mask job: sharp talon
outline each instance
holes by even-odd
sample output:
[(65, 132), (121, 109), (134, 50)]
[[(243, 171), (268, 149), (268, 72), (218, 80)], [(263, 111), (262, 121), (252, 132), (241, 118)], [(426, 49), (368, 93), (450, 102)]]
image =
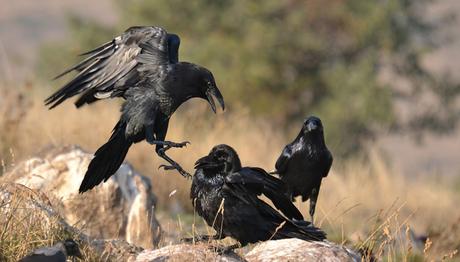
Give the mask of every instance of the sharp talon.
[(188, 141), (184, 141), (186, 142), (177, 143), (176, 146), (182, 148), (182, 147), (186, 147), (188, 143), (189, 144), (192, 144)]
[(182, 176), (188, 179), (191, 179), (192, 176), (188, 173), (184, 171), (180, 172), (179, 172)]

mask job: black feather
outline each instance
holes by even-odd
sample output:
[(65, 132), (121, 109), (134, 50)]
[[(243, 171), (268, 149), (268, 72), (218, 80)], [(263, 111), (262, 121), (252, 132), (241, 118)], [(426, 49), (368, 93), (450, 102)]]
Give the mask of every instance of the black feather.
[(105, 181), (116, 172), (121, 165), (132, 143), (132, 142), (127, 139), (125, 135), (125, 124), (120, 122), (119, 122), (114, 129), (113, 133), (108, 142), (103, 145), (95, 152), (94, 157), (90, 164), (79, 189), (80, 193), (86, 192), (103, 181)]

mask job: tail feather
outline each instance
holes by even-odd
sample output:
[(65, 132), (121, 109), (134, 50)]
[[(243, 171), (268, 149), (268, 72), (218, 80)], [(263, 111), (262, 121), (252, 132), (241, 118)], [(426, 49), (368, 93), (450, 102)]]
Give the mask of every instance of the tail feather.
[(291, 221), (278, 232), (278, 238), (296, 238), (308, 241), (322, 241), (326, 239), (326, 233), (319, 228), (313, 226), (309, 223), (306, 223), (302, 221)]
[(79, 189), (80, 193), (86, 192), (102, 182), (103, 181), (107, 181), (118, 169), (121, 165), (132, 143), (125, 136), (125, 125), (119, 122), (115, 127), (109, 141), (102, 146), (95, 152), (94, 157), (90, 163), (87, 171)]

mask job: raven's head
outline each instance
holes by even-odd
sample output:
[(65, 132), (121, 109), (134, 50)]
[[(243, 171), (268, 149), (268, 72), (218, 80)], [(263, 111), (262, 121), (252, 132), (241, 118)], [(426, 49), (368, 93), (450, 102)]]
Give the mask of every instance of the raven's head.
[(73, 240), (72, 239), (68, 239), (63, 242), (63, 246), (64, 245), (67, 255), (68, 256), (75, 256), (81, 259), (83, 259), (83, 255), (81, 253), (77, 243)]
[(216, 112), (216, 107), (215, 103), (213, 99), (217, 99), (223, 110), (225, 109), (224, 99), (221, 93), (216, 84), (213, 74), (207, 69), (198, 65), (192, 63), (184, 62), (180, 62), (175, 66), (176, 72), (174, 75), (174, 81), (177, 81), (181, 89), (176, 91), (180, 96), (184, 96), (185, 100), (194, 97), (198, 97), (207, 100), (211, 107), (215, 114)]
[(306, 119), (305, 120), (302, 127), (302, 132), (304, 136), (321, 135), (322, 137), (323, 133), (323, 126), (321, 121), (320, 118), (313, 116), (311, 116)]
[(197, 160), (195, 164), (195, 169), (200, 169), (198, 168), (204, 169), (213, 170), (217, 172), (230, 172), (237, 171), (241, 169), (241, 163), (237, 153), (233, 148), (224, 144), (214, 146), (208, 155)]

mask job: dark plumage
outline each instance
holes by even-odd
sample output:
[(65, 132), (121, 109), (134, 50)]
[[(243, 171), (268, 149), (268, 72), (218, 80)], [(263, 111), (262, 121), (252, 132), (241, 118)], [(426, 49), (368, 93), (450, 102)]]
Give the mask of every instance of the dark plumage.
[(19, 260), (19, 262), (63, 262), (67, 261), (67, 257), (74, 256), (83, 259), (82, 255), (79, 249), (78, 244), (71, 239), (68, 239), (63, 242), (60, 242), (53, 246), (49, 247), (40, 248), (34, 251), (29, 255)]
[(178, 164), (166, 155), (165, 151), (172, 147), (183, 147), (187, 143), (176, 143), (165, 141), (170, 117), (180, 105), (189, 99), (194, 97), (206, 99), (215, 113), (216, 108), (213, 95), (224, 109), (224, 101), (211, 72), (205, 68), (191, 63), (178, 61), (178, 51), (180, 40), (177, 35), (168, 33), (160, 27), (131, 27), (122, 34), (111, 41), (95, 49), (84, 54), (90, 56), (57, 77), (73, 71), (79, 72), (74, 78), (55, 93), (45, 100), (46, 104), (53, 108), (72, 96), (82, 94), (75, 103), (77, 107), (92, 103), (101, 99), (116, 97), (122, 97), (126, 99), (121, 110), (121, 117), (114, 129), (109, 141), (97, 150), (80, 187), (79, 191), (84, 192), (105, 181), (119, 168), (132, 144), (145, 140), (151, 144), (155, 144), (157, 154), (164, 159), (169, 162), (170, 166), (161, 165), (166, 169), (177, 169), (183, 176), (190, 176)]
[(287, 145), (282, 152), (275, 165), (276, 171), (280, 176), (281, 180), (285, 182), (288, 188), (287, 193), (290, 198), (298, 196), (302, 196), (302, 201), (310, 200), (310, 215), (313, 224), (314, 212), (321, 184), (322, 178), (327, 176), (333, 161), (332, 155), (326, 146), (324, 136), (322, 123), (319, 118), (312, 116), (305, 120), (300, 132), (293, 142)]
[[(196, 161), (195, 165), (196, 171), (192, 181), (191, 196), (196, 212), (211, 226), (217, 231), (216, 235), (210, 238), (216, 239), (221, 239), (228, 236), (238, 240), (241, 245), (272, 239), (295, 238), (306, 240), (325, 240), (325, 234), (319, 229), (312, 227), (309, 222), (304, 222), (301, 214), (285, 194), (284, 182), (267, 174), (262, 168), (242, 167), (238, 156), (234, 149), (227, 145), (219, 145), (214, 147), (208, 155)], [(257, 197), (263, 194), (269, 198), (282, 214)], [(203, 240), (211, 237), (206, 236), (197, 238)]]

